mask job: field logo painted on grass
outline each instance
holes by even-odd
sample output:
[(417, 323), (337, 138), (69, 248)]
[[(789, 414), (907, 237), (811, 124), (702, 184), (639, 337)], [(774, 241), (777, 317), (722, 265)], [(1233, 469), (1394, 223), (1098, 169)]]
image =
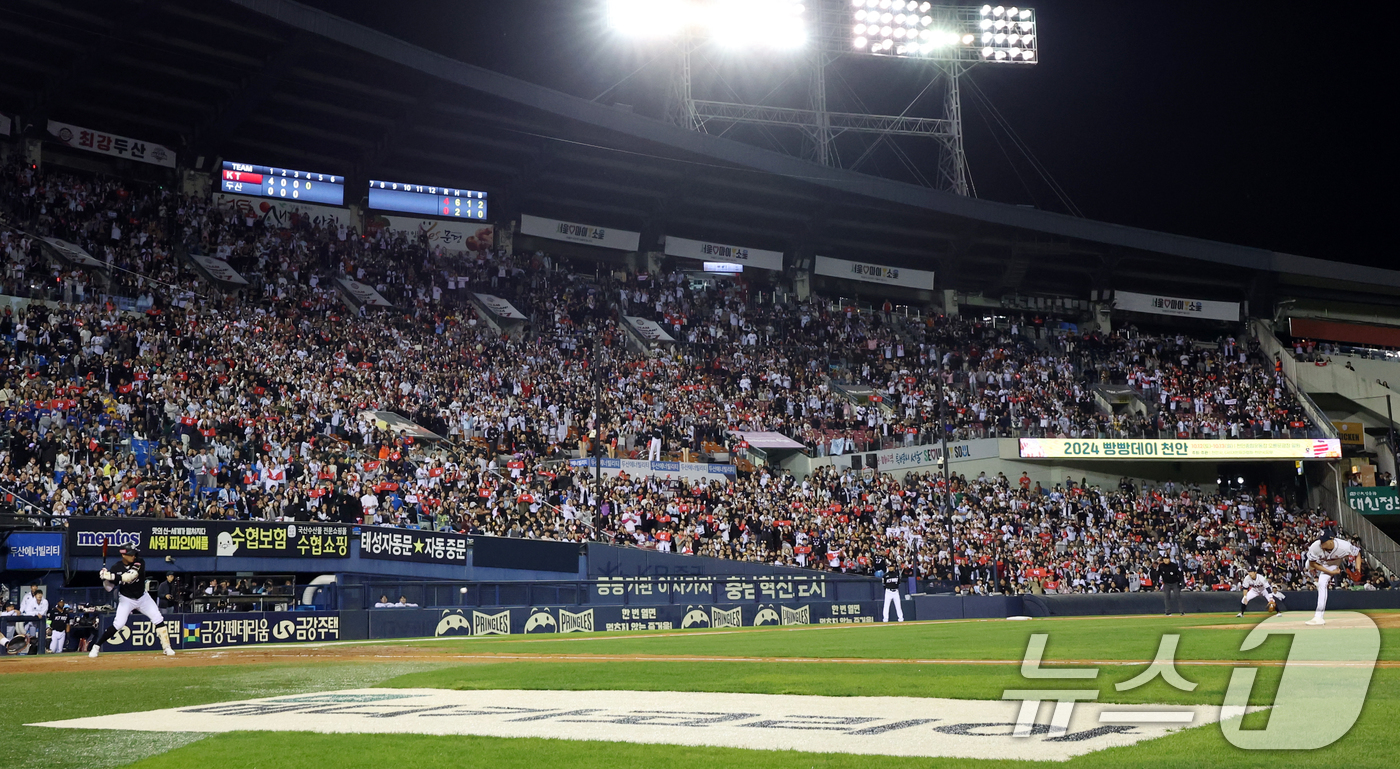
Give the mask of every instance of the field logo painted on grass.
[(836, 697), (715, 692), (381, 689), (364, 689), (268, 698), (41, 723), (46, 727), (175, 732), (304, 731), (327, 733), (470, 735), (516, 738), (545, 738), (877, 755), (1059, 761), (1111, 747), (1127, 746), (1219, 719), (1220, 708), (1212, 706), (1138, 706), (1174, 715), (1168, 722), (1105, 723), (1105, 715), (1132, 707), (1080, 701), (1062, 731), (1034, 723), (1023, 738), (1015, 736), (1018, 705), (1008, 701), (904, 697)]
[(1380, 631), (1369, 617), (1358, 612), (1330, 612), (1324, 626), (1307, 626), (1279, 615), (1261, 622), (1245, 639), (1240, 651), (1255, 649), (1271, 635), (1292, 635), (1292, 644), (1272, 705), (1266, 729), (1243, 731), (1240, 717), (1246, 708), (1258, 669), (1251, 667), (1234, 669), (1225, 695), (1221, 728), (1226, 739), (1237, 747), (1253, 750), (1279, 749), (1312, 750), (1332, 745), (1353, 727), (1362, 710), (1380, 648)]

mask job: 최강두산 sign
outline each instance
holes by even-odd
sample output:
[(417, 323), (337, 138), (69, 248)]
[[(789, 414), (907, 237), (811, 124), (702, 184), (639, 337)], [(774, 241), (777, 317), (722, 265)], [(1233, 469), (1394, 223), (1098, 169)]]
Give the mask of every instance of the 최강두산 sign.
[(826, 276), (894, 286), (925, 290), (933, 290), (935, 273), (929, 271), (838, 259), (819, 255), (815, 257), (814, 270), (816, 274)]
[(628, 251), (637, 251), (641, 233), (614, 228), (556, 220), (526, 214), (522, 214), (521, 219), (520, 232), (525, 235), (535, 236), (593, 246)]
[(172, 168), (176, 167), (176, 153), (165, 146), (60, 122), (49, 119), (47, 129), (52, 138), (69, 147), (111, 156)]
[(1114, 293), (1114, 308), (1118, 310), (1181, 317), (1191, 317), (1215, 320), (1238, 321), (1240, 317), (1240, 304), (1235, 302), (1214, 301), (1174, 297), (1162, 295), (1137, 293), (1119, 290)]
[(664, 252), (669, 255), (709, 262), (724, 262), (777, 271), (783, 268), (783, 252), (742, 247), (676, 237), (668, 235), (665, 240)]
[(476, 293), (474, 295), (488, 311), (502, 319), (515, 321), (522, 320), (528, 320), (528, 318), (508, 301), (500, 297), (488, 294)]

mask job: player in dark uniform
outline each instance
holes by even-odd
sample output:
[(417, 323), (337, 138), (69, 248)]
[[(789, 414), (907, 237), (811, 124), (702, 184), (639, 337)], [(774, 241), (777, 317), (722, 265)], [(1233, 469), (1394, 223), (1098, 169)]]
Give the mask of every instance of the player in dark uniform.
[(168, 656), (174, 656), (164, 619), (155, 602), (145, 590), (146, 566), (135, 547), (124, 547), (120, 549), (121, 560), (110, 569), (104, 569), (98, 573), (109, 592), (115, 584), (119, 594), (116, 615), (112, 624), (98, 639), (89, 652), (89, 657), (97, 657), (103, 644), (113, 637), (121, 628), (125, 627), (131, 611), (138, 611), (152, 622), (162, 645), (164, 654)]
[(884, 597), (883, 622), (889, 622), (890, 605), (894, 606), (899, 622), (904, 622), (902, 607), (900, 601), (899, 586), (903, 579), (898, 565), (891, 560), (886, 566), (882, 579), (884, 587)]
[(54, 654), (63, 653), (65, 646), (68, 632), (73, 620), (73, 609), (61, 598), (50, 610), (48, 614), (48, 620), (51, 636), (49, 651)]

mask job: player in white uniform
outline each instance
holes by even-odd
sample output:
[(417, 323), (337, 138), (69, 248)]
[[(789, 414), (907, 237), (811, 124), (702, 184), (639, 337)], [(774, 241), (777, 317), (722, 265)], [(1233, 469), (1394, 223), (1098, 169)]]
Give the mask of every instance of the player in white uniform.
[(1283, 612), (1277, 606), (1285, 600), (1282, 592), (1275, 592), (1269, 580), (1255, 569), (1251, 569), (1240, 584), (1240, 588), (1245, 591), (1238, 616), (1243, 617), (1249, 602), (1255, 598), (1261, 596), (1265, 597), (1268, 602), (1270, 612), (1278, 611)]
[(1360, 556), (1360, 549), (1348, 541), (1335, 537), (1331, 530), (1324, 530), (1322, 536), (1311, 544), (1307, 551), (1306, 559), (1309, 571), (1318, 573), (1317, 586), (1318, 595), (1315, 616), (1304, 624), (1317, 626), (1325, 624), (1324, 615), (1328, 597), (1328, 587), (1333, 581), (1341, 578), (1346, 559)]

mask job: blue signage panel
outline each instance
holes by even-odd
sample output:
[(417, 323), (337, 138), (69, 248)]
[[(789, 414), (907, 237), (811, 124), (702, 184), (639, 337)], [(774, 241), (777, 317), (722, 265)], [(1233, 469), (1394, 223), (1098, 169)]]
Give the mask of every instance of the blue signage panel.
[(63, 565), (63, 541), (64, 535), (60, 532), (15, 532), (10, 535), (5, 544), (6, 557), (6, 569), (11, 570), (38, 570), (61, 569)]

